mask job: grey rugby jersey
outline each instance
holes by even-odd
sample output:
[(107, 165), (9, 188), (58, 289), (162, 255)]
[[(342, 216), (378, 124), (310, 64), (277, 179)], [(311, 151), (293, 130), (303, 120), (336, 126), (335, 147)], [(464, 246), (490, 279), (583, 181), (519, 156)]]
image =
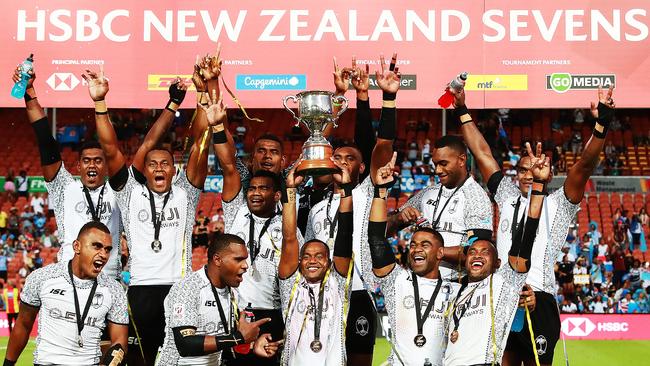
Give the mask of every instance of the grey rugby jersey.
[[(99, 345), (101, 335), (108, 322), (124, 325), (129, 323), (126, 294), (118, 282), (102, 273), (97, 277), (98, 285), (90, 306), (82, 333), (83, 347), (79, 347), (77, 339), (78, 334), (73, 289), (68, 270), (68, 261), (51, 264), (36, 270), (27, 277), (25, 285), (21, 293), (21, 301), (39, 309), (38, 318), (38, 332), (34, 354), (34, 363), (45, 365), (55, 364), (60, 365), (94, 365), (100, 363), (101, 351)], [(93, 280), (82, 280), (76, 277), (74, 279), (79, 301), (79, 306), (82, 311), (85, 307), (93, 284)]]
[[(73, 258), (74, 254), (72, 243), (77, 237), (82, 226), (88, 222), (92, 221), (92, 217), (83, 188), (81, 181), (74, 178), (62, 163), (59, 170), (52, 181), (46, 183), (49, 199), (50, 208), (54, 210), (57, 223), (57, 228), (62, 244), (57, 256), (58, 262), (67, 261)], [(112, 241), (112, 248), (108, 261), (101, 272), (112, 278), (119, 278), (121, 271), (121, 248), (120, 239), (122, 230), (120, 213), (115, 196), (115, 193), (109, 184), (105, 184), (89, 192), (93, 205), (97, 206), (101, 191), (104, 190), (100, 215), (100, 221), (108, 227), (111, 233)]]
[[(540, 217), (539, 225), (531, 255), (531, 267), (526, 282), (536, 291), (543, 291), (552, 295), (556, 294), (554, 267), (555, 262), (565, 242), (569, 227), (578, 210), (579, 205), (571, 203), (566, 196), (563, 187), (558, 189), (545, 198)], [(502, 178), (494, 195), (495, 200), (499, 208), (499, 225), (497, 229), (497, 249), (502, 263), (507, 263), (509, 250), (511, 246), (512, 234), (512, 222), (518, 199), (520, 203), (519, 206), (517, 222), (527, 213), (528, 198), (522, 196), (519, 187), (507, 177)]]
[[(162, 220), (159, 238), (162, 244), (162, 250), (157, 253), (151, 248), (154, 240), (154, 229), (151, 217), (151, 210), (148, 191), (146, 185), (138, 182), (130, 169), (127, 182), (123, 189), (115, 193), (121, 211), (129, 248), (129, 263), (131, 275), (130, 285), (171, 285), (179, 280), (191, 271), (191, 259), (192, 253), (191, 240), (196, 208), (201, 190), (190, 183), (184, 170), (178, 172), (171, 187), (171, 194), (162, 214)], [(153, 193), (157, 216), (162, 208), (166, 193), (162, 194)]]

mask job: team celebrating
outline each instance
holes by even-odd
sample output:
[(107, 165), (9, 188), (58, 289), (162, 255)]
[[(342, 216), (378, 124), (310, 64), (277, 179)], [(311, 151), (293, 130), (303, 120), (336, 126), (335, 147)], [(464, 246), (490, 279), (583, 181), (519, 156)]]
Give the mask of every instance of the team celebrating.
[[(98, 71), (86, 70), (83, 76), (95, 108), (97, 139), (81, 145), (78, 164), (80, 179), (76, 180), (63, 164), (59, 148), (35, 90), (33, 71), (24, 97), (27, 114), (38, 144), (43, 174), (63, 243), (56, 262), (28, 275), (21, 297), (21, 310), (7, 347), (4, 365), (15, 365), (38, 318), (38, 332), (33, 362), (37, 365), (356, 365), (371, 366), (379, 322), (371, 293), (378, 284), (384, 293), (390, 328), (390, 365), (551, 365), (560, 330), (553, 266), (584, 194), (584, 188), (597, 163), (615, 108), (611, 90), (600, 90), (591, 110), (597, 122), (579, 161), (572, 167), (562, 188), (549, 193), (546, 186), (552, 179), (550, 159), (542, 153), (541, 144), (526, 143), (527, 155), (519, 159), (515, 181), (505, 177), (465, 103), (465, 90), (453, 90), (453, 115), (463, 136), (446, 135), (434, 142), (431, 157), (436, 181), (413, 196), (395, 212), (388, 212), (387, 199), (396, 182), (394, 142), (398, 128), (396, 102), (401, 80), (396, 54), (386, 63), (382, 55), (375, 82), (383, 93), (379, 122), (374, 128), (369, 96), (369, 65), (334, 66), (335, 95), (345, 95), (350, 85), (356, 90), (355, 142), (335, 147), (332, 153), (333, 173), (305, 176), (296, 169), (304, 159), (287, 162), (280, 138), (266, 133), (256, 140), (248, 162), (241, 161), (228, 125), (228, 113), (220, 86), (222, 64), (219, 47), (214, 54), (197, 59), (191, 81), (196, 89), (197, 106), (190, 128), (192, 143), (184, 169), (178, 169), (173, 154), (160, 145), (186, 95), (187, 83), (178, 78), (169, 86), (169, 100), (130, 161), (122, 152), (108, 111), (109, 83), (102, 66)], [(198, 200), (207, 175), (210, 140), (223, 175), (222, 198), (226, 230), (209, 241), (206, 267), (192, 272), (192, 232)], [(387, 238), (407, 227), (413, 232), (407, 251), (408, 268), (399, 265)], [(130, 281), (126, 292), (120, 282), (122, 234), (126, 237)], [(469, 151), (474, 158), (487, 189), (468, 170)], [(498, 223), (493, 225), (493, 201), (498, 209)], [(536, 348), (542, 336), (546, 352)], [(19, 68), (13, 73), (14, 82), (20, 79)]]

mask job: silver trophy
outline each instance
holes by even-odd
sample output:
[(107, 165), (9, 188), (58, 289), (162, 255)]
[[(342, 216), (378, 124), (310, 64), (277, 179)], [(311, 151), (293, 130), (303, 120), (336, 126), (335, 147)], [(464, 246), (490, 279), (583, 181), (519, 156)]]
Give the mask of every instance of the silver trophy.
[[(332, 147), (324, 137), (323, 132), (326, 128), (328, 124), (332, 123), (334, 127), (338, 126), (336, 122), (339, 118), (348, 108), (348, 100), (343, 96), (334, 96), (333, 92), (325, 91), (305, 91), (294, 95), (290, 95), (283, 98), (283, 105), (291, 114), (296, 122), (295, 126), (297, 126), (302, 122), (310, 132), (310, 136), (304, 144), (302, 150), (303, 159), (296, 168), (296, 173), (300, 175), (309, 176), (316, 176), (330, 174), (338, 170), (338, 169), (331, 160), (332, 154)], [(293, 102), (298, 104), (298, 116), (287, 105), (287, 100), (293, 100)], [(341, 106), (334, 117), (333, 105), (336, 103)]]

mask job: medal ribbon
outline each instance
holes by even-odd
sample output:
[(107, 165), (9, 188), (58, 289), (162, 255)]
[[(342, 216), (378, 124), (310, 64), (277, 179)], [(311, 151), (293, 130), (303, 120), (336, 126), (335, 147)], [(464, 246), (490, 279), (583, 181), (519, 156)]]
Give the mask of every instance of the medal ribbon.
[(462, 183), (457, 187), (455, 189), (442, 207), (437, 219), (435, 217), (442, 194), (443, 186), (440, 187), (436, 201), (434, 203), (434, 209), (432, 215), (432, 228), (437, 229), (440, 219), (447, 205), (452, 199), (454, 195), (458, 192), (460, 188), (462, 188), (469, 177), (469, 174)]
[(75, 286), (73, 273), (72, 268), (72, 259), (68, 263), (68, 271), (73, 289), (74, 300), (75, 308), (75, 313), (78, 332), (78, 339), (79, 347), (83, 347), (83, 342), (81, 336), (81, 334), (85, 324), (84, 323), (86, 319), (96, 291), (98, 284), (96, 279), (93, 280), (93, 285), (87, 300), (82, 314), (81, 315), (77, 291)]
[(106, 184), (104, 184), (100, 192), (98, 199), (97, 206), (95, 207), (87, 187), (83, 185), (83, 192), (86, 198), (87, 202), (91, 215), (93, 221), (100, 221), (101, 210), (103, 205), (103, 199), (104, 191)]
[[(215, 300), (217, 304), (220, 319), (223, 325), (225, 335), (230, 333), (229, 329), (231, 329), (233, 324), (233, 319), (234, 309), (231, 309), (230, 319), (226, 323), (226, 317), (217, 292), (215, 288), (210, 281), (208, 273), (208, 269), (207, 264), (204, 268), (205, 272), (207, 278), (210, 283), (210, 287), (212, 291)], [(231, 299), (233, 298), (233, 296), (230, 288), (228, 288), (228, 292)], [(231, 304), (232, 306), (232, 301)]]
[(152, 218), (152, 222), (154, 227), (154, 241), (159, 241), (159, 237), (163, 214), (164, 216), (164, 209), (169, 199), (171, 193), (171, 189), (165, 196), (163, 202), (162, 209), (161, 207), (160, 218), (156, 213), (154, 198), (153, 192), (147, 187), (149, 194), (149, 198)]
[(442, 284), (442, 278), (438, 270), (438, 280), (434, 291), (425, 310), (424, 314), (422, 317), (421, 309), (419, 291), (419, 287), (417, 281), (417, 275), (413, 272), (411, 272), (412, 276), (412, 281), (414, 293), (417, 327), (418, 335), (423, 335), (423, 326), (431, 311), (436, 298), (438, 294)]
[(257, 246), (254, 239), (255, 227), (255, 219), (252, 213), (249, 213), (249, 229), (248, 246), (249, 252), (251, 259), (251, 263), (253, 262), (259, 253), (260, 248), (261, 244), (261, 239), (263, 235), (267, 230), (273, 218), (276, 216), (277, 212), (274, 212), (272, 216), (267, 219), (264, 223), (258, 237)]

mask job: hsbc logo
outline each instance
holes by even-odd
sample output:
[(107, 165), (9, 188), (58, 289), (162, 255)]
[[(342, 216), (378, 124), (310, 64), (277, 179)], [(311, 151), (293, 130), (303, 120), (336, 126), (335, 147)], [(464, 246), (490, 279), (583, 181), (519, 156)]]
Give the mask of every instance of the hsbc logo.
[(565, 319), (562, 323), (562, 330), (564, 334), (568, 336), (581, 337), (587, 336), (596, 329), (596, 325), (592, 321), (587, 318), (569, 318)]
[(53, 90), (60, 91), (70, 91), (80, 84), (80, 80), (72, 73), (54, 73), (45, 81)]
[(565, 335), (575, 337), (585, 337), (592, 333), (595, 329), (598, 332), (615, 332), (624, 333), (629, 331), (629, 324), (626, 322), (618, 322), (614, 321), (606, 322), (598, 322), (595, 325), (590, 319), (581, 317), (573, 317), (567, 318), (562, 322), (562, 331)]

